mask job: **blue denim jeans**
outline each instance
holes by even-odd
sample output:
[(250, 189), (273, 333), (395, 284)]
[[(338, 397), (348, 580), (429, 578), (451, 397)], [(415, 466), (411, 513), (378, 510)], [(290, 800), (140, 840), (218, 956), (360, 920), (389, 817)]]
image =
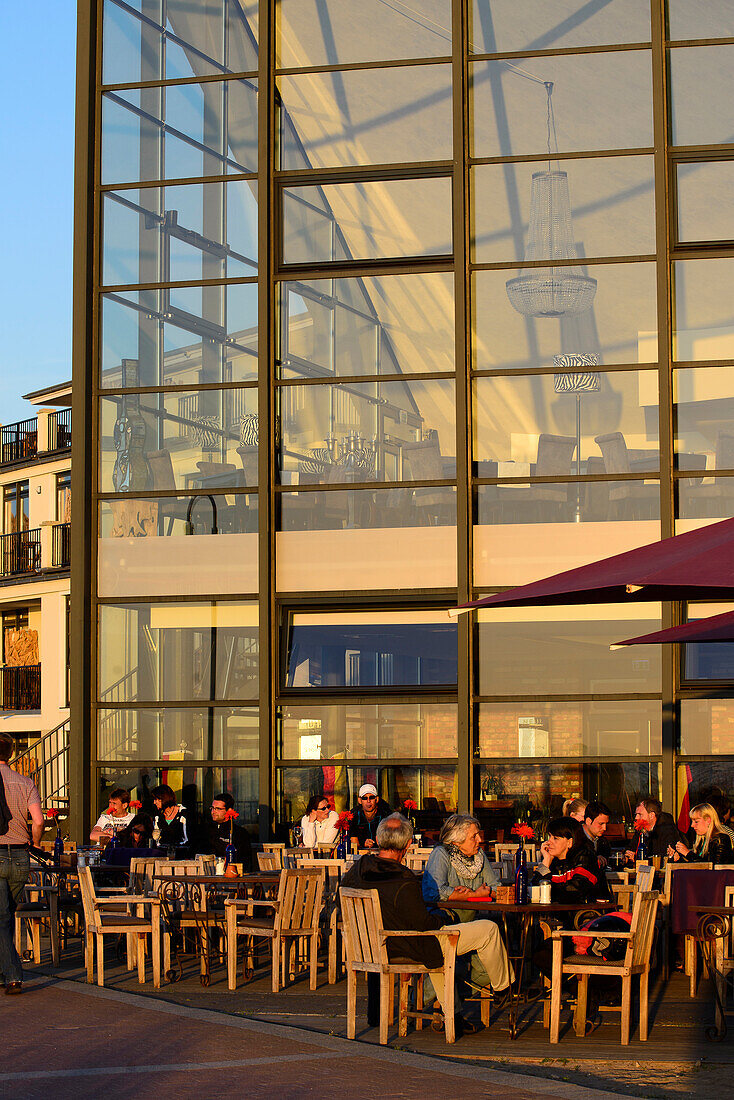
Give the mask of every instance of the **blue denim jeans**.
[(29, 853), (22, 849), (9, 850), (0, 848), (0, 973), (6, 983), (22, 981), (23, 975), (21, 961), (14, 944), (14, 917), (16, 905), (23, 893), (23, 888), (29, 877)]

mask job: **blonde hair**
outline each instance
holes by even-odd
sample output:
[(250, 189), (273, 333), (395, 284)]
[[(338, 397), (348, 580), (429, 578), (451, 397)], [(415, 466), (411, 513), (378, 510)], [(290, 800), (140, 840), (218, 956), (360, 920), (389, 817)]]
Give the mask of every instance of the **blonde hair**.
[(691, 820), (695, 816), (710, 820), (705, 835), (697, 834), (693, 847), (694, 851), (700, 851), (700, 855), (705, 855), (707, 851), (712, 836), (716, 833), (721, 832), (721, 823), (716, 809), (710, 803), (704, 803), (694, 806), (690, 811)]
[(565, 801), (563, 805), (562, 814), (565, 817), (569, 817), (571, 814), (580, 812), (585, 810), (588, 804), (588, 800), (577, 798), (572, 798)]

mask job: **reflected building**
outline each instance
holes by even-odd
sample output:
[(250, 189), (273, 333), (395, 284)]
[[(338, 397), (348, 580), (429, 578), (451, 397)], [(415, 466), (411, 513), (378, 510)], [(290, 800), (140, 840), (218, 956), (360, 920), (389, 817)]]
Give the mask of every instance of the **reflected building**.
[(529, 803), (552, 812), (570, 795), (602, 798), (628, 819), (639, 796), (651, 790), (676, 812), (683, 795), (734, 789), (730, 648), (609, 650), (610, 644), (703, 609), (661, 604), (487, 611), (449, 622), (447, 607), (731, 515), (734, 502), (734, 319), (730, 300), (732, 165), (729, 5), (722, 0), (558, 0), (429, 0), (396, 4), (375, 0), (80, 0), (74, 402), (85, 491), (75, 516), (74, 777), (79, 832), (114, 785), (129, 785), (141, 800), (161, 781), (201, 811), (216, 789), (229, 788), (252, 829), (294, 823), (314, 792), (346, 809), (367, 780), (395, 807), (411, 797), (431, 829), (451, 810), (475, 808), (490, 831), (505, 829)]

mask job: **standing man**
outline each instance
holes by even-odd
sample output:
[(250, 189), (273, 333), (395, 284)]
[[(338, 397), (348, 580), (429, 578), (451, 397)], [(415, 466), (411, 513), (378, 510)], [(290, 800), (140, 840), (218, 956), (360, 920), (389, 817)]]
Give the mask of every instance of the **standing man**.
[[(10, 735), (0, 732), (0, 790), (4, 790), (4, 796), (7, 812), (0, 815), (0, 971), (6, 994), (22, 994), (22, 964), (14, 945), (14, 910), (29, 876), (29, 842), (39, 845), (44, 829), (44, 821), (39, 792), (31, 779), (16, 772), (7, 765), (14, 751), (14, 740)], [(27, 819), (30, 814), (32, 824), (30, 833)]]
[(377, 789), (373, 784), (367, 783), (361, 786), (358, 793), (358, 805), (355, 809), (348, 836), (357, 838), (359, 848), (376, 848), (376, 836), (377, 828), (381, 821), (392, 813), (388, 804), (378, 797)]

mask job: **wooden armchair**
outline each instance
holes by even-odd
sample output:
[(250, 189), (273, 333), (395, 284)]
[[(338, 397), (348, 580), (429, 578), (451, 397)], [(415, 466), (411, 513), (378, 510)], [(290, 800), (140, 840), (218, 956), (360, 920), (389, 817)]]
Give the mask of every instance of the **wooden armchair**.
[(422, 873), (434, 848), (425, 849), (421, 848), (415, 848), (409, 850), (406, 856), (405, 863), (408, 868), (418, 874)]
[(257, 852), (258, 867), (260, 871), (276, 871), (281, 869), (282, 865), (282, 859), (278, 853), (274, 852), (264, 852)]
[(588, 982), (589, 976), (598, 975), (621, 978), (622, 983), (621, 1022), (621, 1044), (629, 1045), (632, 980), (632, 976), (639, 975), (640, 1040), (648, 1040), (648, 991), (650, 962), (655, 929), (655, 919), (658, 903), (658, 892), (637, 892), (629, 931), (619, 932), (604, 930), (582, 932), (585, 937), (627, 940), (627, 946), (624, 958), (619, 961), (606, 961), (595, 956), (573, 954), (563, 957), (563, 939), (579, 934), (574, 931), (552, 931), (553, 963), (551, 986), (550, 1043), (559, 1043), (561, 997), (563, 977), (567, 975), (578, 975), (578, 993), (574, 1018), (575, 1031), (578, 1038), (585, 1035)]
[(325, 900), (327, 926), (328, 978), (329, 984), (335, 984), (339, 965), (338, 938), (342, 929), (337, 902), (337, 898), (342, 876), (347, 868), (346, 860), (331, 858), (316, 858), (304, 854), (296, 857), (297, 867), (323, 868), (325, 876)]
[[(151, 953), (154, 988), (161, 988), (161, 944), (160, 903), (159, 898), (124, 893), (116, 896), (97, 897), (91, 869), (86, 867), (79, 870), (79, 881), (85, 917), (85, 939), (87, 982), (92, 984), (94, 973), (94, 942), (96, 937), (97, 951), (97, 979), (100, 986), (104, 986), (104, 935), (135, 934), (137, 941), (138, 980), (142, 985), (145, 981), (145, 936), (151, 934)], [(141, 915), (146, 906), (150, 909), (148, 916)], [(130, 913), (130, 906), (135, 906), (137, 914)]]
[[(732, 914), (729, 918), (729, 926), (724, 935), (717, 937), (715, 941), (715, 981), (718, 994), (718, 1000), (726, 1011), (726, 1000), (728, 984), (726, 977), (734, 971), (734, 887), (725, 887), (724, 905), (732, 910)], [(717, 1002), (716, 1011), (716, 1025), (720, 1033), (723, 1031), (724, 1021), (722, 1013)]]
[[(684, 869), (696, 871), (712, 870), (713, 862), (700, 862), (693, 864), (683, 861), (676, 863), (668, 859), (666, 864), (660, 904), (662, 916), (662, 951), (663, 965), (662, 976), (665, 981), (669, 976), (671, 929), (671, 904), (673, 884), (672, 876), (678, 870)], [(687, 933), (684, 938), (684, 970), (689, 979), (689, 990), (691, 998), (695, 997), (697, 985), (697, 953), (695, 936)]]
[[(417, 1030), (423, 1026), (423, 979), (426, 974), (443, 972), (445, 984), (444, 1005), (446, 1042), (455, 1042), (455, 998), (454, 983), (458, 931), (440, 930), (425, 932), (384, 930), (378, 891), (341, 888), (340, 895), (346, 950), (347, 982), (347, 1037), (354, 1040), (356, 1032), (356, 986), (358, 973), (379, 973), (380, 989), (380, 1043), (384, 1045), (388, 1042), (388, 1028), (392, 1017), (394, 976), (399, 975), (400, 985), (399, 1008), (399, 1035), (406, 1036), (408, 1016), (415, 1016)], [(432, 970), (410, 959), (388, 959), (387, 940), (401, 937), (434, 936), (444, 944), (444, 966)], [(419, 976), (415, 1012), (409, 1012), (409, 992), (413, 976)]]

